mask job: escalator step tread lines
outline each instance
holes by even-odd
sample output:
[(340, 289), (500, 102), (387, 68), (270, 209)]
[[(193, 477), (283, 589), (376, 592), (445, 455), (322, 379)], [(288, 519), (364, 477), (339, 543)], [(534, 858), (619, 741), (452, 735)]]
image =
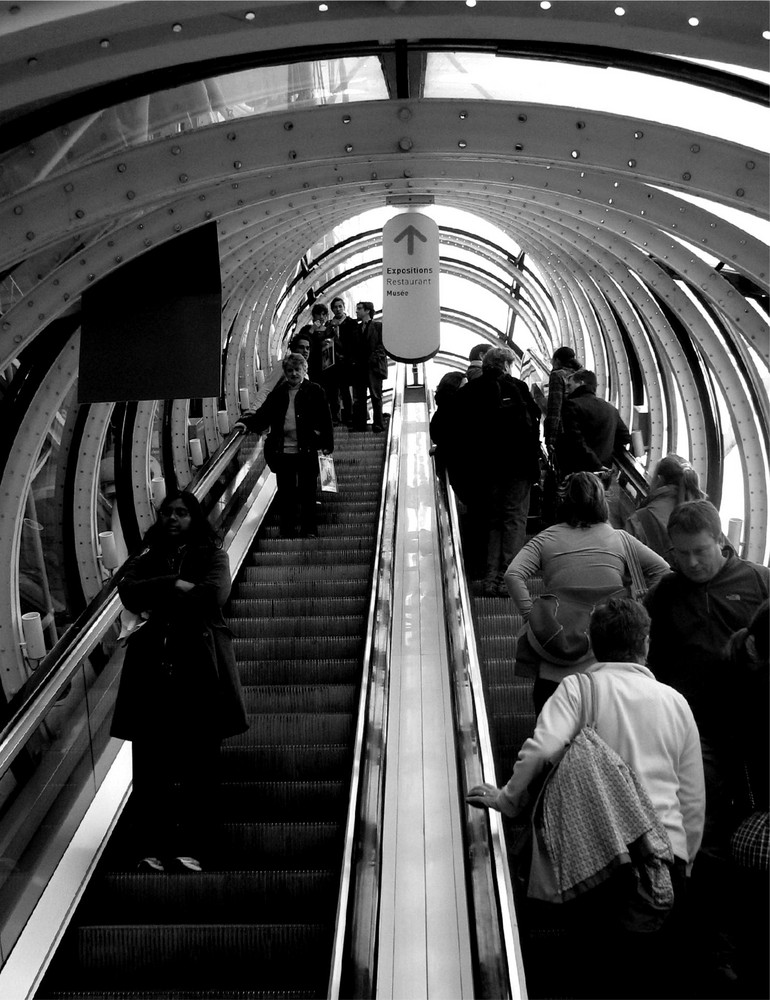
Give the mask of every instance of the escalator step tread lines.
[(37, 995), (50, 1000), (160, 1000), (291, 1000), (326, 996), (353, 757), (353, 748), (386, 436), (351, 432), (341, 427), (336, 433), (337, 494), (321, 494), (318, 539), (279, 539), (274, 503), (234, 586), (228, 613), (250, 721), (249, 731), (226, 740), (222, 749), (218, 856), (199, 874), (138, 873), (129, 847), (130, 800)]
[[(476, 637), (498, 785), (508, 782), (523, 742), (533, 733), (536, 720), (532, 699), (533, 679), (514, 675), (516, 638), (523, 621), (509, 597), (482, 597), (479, 584), (474, 586), (472, 604)], [(530, 995), (555, 999), (576, 996), (568, 975), (552, 958), (570, 945), (558, 911), (562, 908), (517, 898), (516, 902), (527, 983)], [(540, 577), (528, 581), (528, 590), (534, 598), (545, 591)], [(514, 822), (507, 838), (510, 851), (523, 827)]]

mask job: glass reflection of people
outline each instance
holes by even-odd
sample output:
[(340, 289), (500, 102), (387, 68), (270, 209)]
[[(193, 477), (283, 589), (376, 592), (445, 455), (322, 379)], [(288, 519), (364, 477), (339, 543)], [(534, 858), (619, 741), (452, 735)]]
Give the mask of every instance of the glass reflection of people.
[(128, 563), (117, 589), (126, 608), (147, 620), (129, 637), (110, 734), (132, 742), (133, 789), (136, 811), (135, 847), (140, 869), (159, 872), (168, 866), (181, 871), (198, 871), (212, 846), (212, 817), (216, 815), (217, 767), (222, 738), (245, 731), (248, 727), (230, 634), (221, 612), (232, 587), (228, 557), (196, 498), (188, 492), (170, 493), (160, 506), (158, 520), (145, 535), (145, 549)]

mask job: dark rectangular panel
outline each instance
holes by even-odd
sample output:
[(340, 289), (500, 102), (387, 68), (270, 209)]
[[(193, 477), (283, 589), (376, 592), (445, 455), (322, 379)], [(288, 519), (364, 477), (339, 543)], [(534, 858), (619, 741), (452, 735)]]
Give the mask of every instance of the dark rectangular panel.
[(212, 222), (151, 250), (120, 268), (83, 293), (78, 399), (80, 403), (219, 396), (221, 379), (221, 284), (216, 224)]

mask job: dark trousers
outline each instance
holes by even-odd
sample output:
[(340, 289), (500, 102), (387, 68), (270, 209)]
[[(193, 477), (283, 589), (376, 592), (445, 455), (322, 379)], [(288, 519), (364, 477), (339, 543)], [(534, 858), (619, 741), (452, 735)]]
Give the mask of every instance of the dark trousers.
[(383, 425), (383, 409), (382, 405), (383, 391), (383, 377), (377, 373), (367, 369), (363, 371), (359, 370), (355, 371), (352, 384), (353, 398), (353, 423), (354, 429), (365, 429), (367, 422), (367, 391), (371, 399), (373, 427), (382, 429)]
[(181, 733), (145, 737), (132, 741), (133, 799), (136, 859), (153, 856), (165, 859), (181, 856), (192, 856), (199, 860), (210, 852), (213, 819), (218, 813), (218, 767), (221, 738), (213, 736), (204, 737)]
[(316, 490), (318, 474), (318, 461), (315, 453), (307, 454), (300, 453), (282, 455), (276, 472), (277, 490), (277, 497), (281, 530), (286, 533), (294, 532), (296, 525), (296, 510), (299, 505), (301, 531), (315, 531), (317, 527), (316, 500)]
[[(684, 940), (684, 918), (686, 906), (685, 862), (677, 860), (671, 871), (675, 900), (673, 909), (658, 930), (648, 931), (627, 929), (620, 920), (632, 881), (630, 866), (623, 866), (606, 881), (576, 899), (563, 904), (535, 904), (560, 910), (553, 919), (564, 923), (564, 938), (552, 938), (551, 964), (540, 973), (533, 968), (533, 982), (527, 981), (531, 997), (562, 996), (592, 1000), (671, 1000), (691, 996), (687, 973), (689, 963)], [(527, 913), (522, 921), (525, 931), (530, 918)], [(537, 982), (539, 974), (543, 976), (543, 982)]]
[(489, 528), (487, 555), (487, 579), (493, 581), (504, 574), (508, 566), (525, 542), (531, 483), (527, 480), (507, 478), (493, 482), (488, 502)]

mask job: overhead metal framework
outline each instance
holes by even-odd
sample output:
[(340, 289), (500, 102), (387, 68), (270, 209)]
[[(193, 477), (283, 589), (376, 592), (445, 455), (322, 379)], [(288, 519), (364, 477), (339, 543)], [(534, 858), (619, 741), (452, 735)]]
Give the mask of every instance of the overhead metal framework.
[[(351, 293), (377, 273), (382, 251), (377, 231), (339, 238), (339, 228), (365, 211), (397, 202), (460, 209), (500, 233), (500, 241), (442, 227), (442, 276), (464, 278), (479, 296), (493, 295), (514, 327), (517, 349), (545, 364), (558, 344), (571, 344), (598, 372), (601, 389), (646, 436), (648, 466), (668, 451), (685, 450), (718, 503), (728, 454), (738, 455), (732, 474), (741, 485), (744, 555), (767, 559), (770, 402), (768, 398), (768, 156), (752, 133), (739, 143), (723, 136), (720, 120), (706, 130), (664, 123), (654, 104), (642, 119), (572, 104), (568, 87), (557, 102), (489, 99), (480, 80), (474, 98), (434, 96), (428, 82), (432, 53), (486, 52), (500, 74), (513, 73), (518, 55), (568, 67), (622, 67), (658, 79), (692, 83), (706, 96), (723, 95), (767, 117), (767, 4), (750, 2), (631, 2), (623, 9), (612, 3), (454, 2), (257, 3), (207, 2), (69, 2), (11, 4), (0, 14), (0, 337), (8, 443), (0, 454), (0, 632), (6, 693), (16, 689), (25, 672), (19, 650), (23, 524), (47, 463), (51, 481), (64, 482), (47, 535), (77, 559), (80, 586), (62, 585), (59, 600), (73, 610), (98, 589), (99, 467), (115, 429), (115, 408), (101, 403), (72, 425), (81, 294), (100, 279), (162, 243), (214, 219), (218, 225), (223, 291), (223, 383), (217, 399), (145, 402), (121, 417), (122, 481), (129, 485), (132, 533), (145, 528), (152, 516), (148, 477), (153, 460), (184, 484), (194, 476), (188, 444), (192, 429), (211, 453), (221, 441), (217, 411), (237, 415), (242, 389), (257, 401), (309, 296)], [(485, 338), (491, 327), (468, 309), (445, 309), (446, 321)], [(67, 430), (50, 447), (54, 418)]]

